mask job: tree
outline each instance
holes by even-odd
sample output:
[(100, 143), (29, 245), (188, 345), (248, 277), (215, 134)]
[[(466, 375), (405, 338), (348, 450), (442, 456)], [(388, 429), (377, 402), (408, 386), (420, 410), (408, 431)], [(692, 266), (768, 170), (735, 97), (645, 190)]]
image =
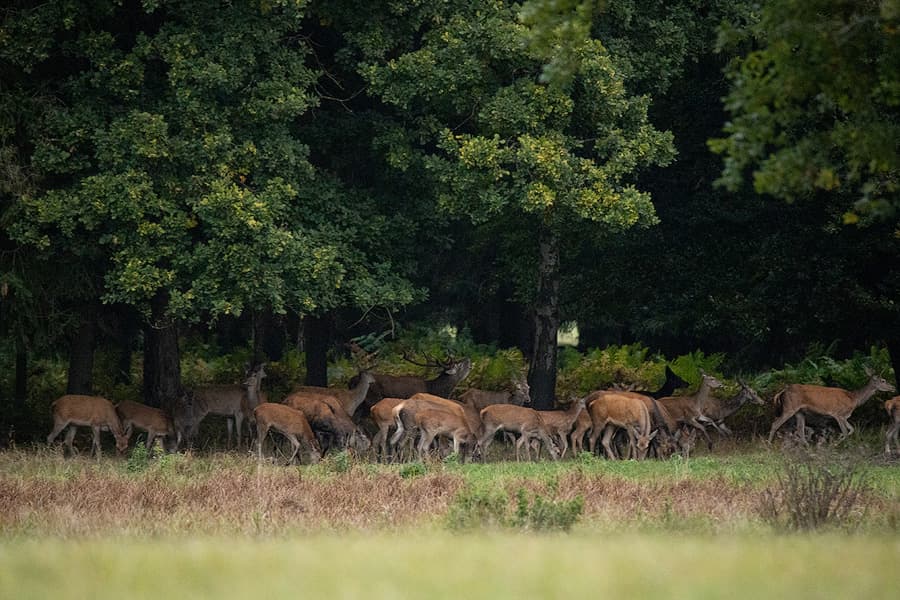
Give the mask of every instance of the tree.
[[(611, 57), (599, 40), (588, 40), (577, 47), (577, 70), (570, 82), (544, 84), (540, 80), (548, 55), (545, 48), (529, 49), (530, 32), (519, 20), (518, 6), (504, 3), (452, 3), (439, 6), (375, 9), (350, 23), (336, 25), (354, 32), (361, 71), (374, 95), (390, 107), (396, 126), (388, 147), (389, 162), (398, 169), (420, 168), (437, 187), (437, 202), (442, 209), (477, 223), (494, 220), (511, 229), (532, 232), (525, 247), (517, 249), (523, 277), (515, 283), (521, 296), (528, 298), (533, 308), (536, 331), (530, 377), (536, 407), (549, 407), (553, 403), (556, 371), (556, 335), (559, 322), (559, 241), (575, 221), (587, 220), (611, 231), (655, 222), (650, 197), (629, 184), (629, 178), (639, 166), (671, 160), (671, 137), (652, 128), (645, 119), (649, 98), (627, 94)], [(333, 19), (349, 16), (335, 7)], [(392, 19), (403, 23), (392, 28)]]
[[(725, 137), (709, 141), (712, 149), (726, 158), (720, 184), (732, 190), (738, 189), (749, 170), (755, 191), (799, 204), (804, 211), (823, 215), (819, 234), (843, 249), (827, 267), (826, 277), (836, 278), (843, 320), (847, 322), (847, 313), (858, 315), (864, 329), (887, 341), (896, 372), (900, 377), (900, 308), (895, 301), (900, 288), (900, 238), (897, 233), (900, 181), (900, 59), (900, 4), (894, 0), (877, 2), (773, 0), (763, 5), (757, 20), (744, 27), (725, 28), (723, 39), (751, 40), (759, 47), (729, 65), (731, 88), (724, 105), (733, 117), (724, 127)], [(841, 231), (840, 223), (852, 228)]]
[(366, 253), (385, 234), (383, 221), (373, 218), (370, 203), (310, 164), (298, 120), (318, 102), (312, 87), (319, 73), (306, 65), (310, 54), (299, 33), (304, 14), (302, 3), (285, 0), (270, 3), (168, 2), (121, 3), (115, 2), (49, 3), (10, 12), (4, 25), (12, 40), (4, 57), (16, 74), (17, 88), (4, 97), (6, 107), (35, 88), (42, 90), (41, 103), (31, 103), (27, 121), (23, 110), (11, 111), (20, 118), (6, 132), (5, 144), (14, 134), (37, 183), (35, 192), (17, 197), (8, 231), (15, 241), (47, 257), (66, 257), (96, 273), (102, 282), (101, 301), (138, 307), (146, 319), (145, 389), (149, 402), (171, 404), (180, 394), (176, 325), (179, 320), (214, 320), (252, 308), (312, 314), (339, 306), (398, 305), (411, 301), (414, 290), (383, 261)]

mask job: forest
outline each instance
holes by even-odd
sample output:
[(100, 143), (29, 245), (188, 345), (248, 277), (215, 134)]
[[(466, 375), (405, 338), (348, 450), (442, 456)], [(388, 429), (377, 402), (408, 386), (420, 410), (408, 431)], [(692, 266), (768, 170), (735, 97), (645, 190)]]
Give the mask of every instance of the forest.
[(895, 597), (900, 513), (900, 0), (225, 0), (11, 0), (0, 6), (0, 597), (288, 596), (360, 598), (541, 598), (600, 594), (630, 597)]

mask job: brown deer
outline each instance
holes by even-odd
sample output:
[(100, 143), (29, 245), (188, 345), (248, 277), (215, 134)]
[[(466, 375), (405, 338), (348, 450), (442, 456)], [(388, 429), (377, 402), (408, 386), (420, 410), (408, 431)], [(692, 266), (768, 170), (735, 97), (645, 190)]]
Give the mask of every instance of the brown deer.
[(737, 412), (746, 403), (756, 404), (761, 406), (765, 404), (764, 400), (748, 385), (744, 382), (739, 380), (740, 390), (737, 394), (728, 399), (720, 399), (713, 396), (709, 396), (706, 403), (701, 410), (704, 416), (708, 418), (713, 426), (722, 434), (727, 435), (731, 435), (734, 433), (724, 424), (724, 419)]
[(422, 433), (418, 447), (419, 459), (424, 461), (424, 457), (435, 438), (439, 436), (451, 437), (453, 444), (453, 452), (458, 453), (464, 459), (466, 453), (461, 453), (461, 449), (473, 450), (476, 444), (477, 438), (471, 429), (466, 419), (458, 413), (441, 408), (424, 408), (413, 412), (405, 409), (408, 401), (402, 401), (394, 410), (399, 423), (405, 423), (404, 428), (416, 427)]
[(69, 429), (65, 438), (65, 444), (70, 454), (74, 454), (73, 442), (77, 426), (84, 426), (91, 427), (93, 434), (92, 452), (99, 459), (101, 455), (100, 438), (100, 430), (110, 431), (115, 436), (117, 452), (122, 453), (127, 448), (129, 439), (125, 434), (120, 420), (112, 403), (103, 397), (82, 395), (64, 395), (51, 404), (54, 426), (47, 438), (47, 445), (51, 444), (68, 425)]
[(570, 404), (568, 408), (564, 410), (541, 411), (540, 415), (548, 433), (552, 438), (556, 437), (559, 441), (560, 451), (560, 458), (564, 458), (569, 445), (568, 439), (579, 416), (585, 407), (585, 397), (574, 399)]
[(291, 394), (302, 394), (312, 397), (320, 398), (327, 402), (336, 399), (345, 413), (352, 418), (359, 406), (365, 401), (370, 387), (375, 381), (375, 377), (372, 373), (363, 370), (354, 378), (355, 386), (348, 389), (311, 386), (296, 386)]
[(704, 407), (708, 404), (711, 390), (722, 388), (723, 383), (716, 378), (701, 371), (701, 381), (697, 391), (693, 394), (682, 396), (673, 396), (661, 398), (657, 401), (660, 406), (665, 408), (678, 424), (693, 427), (705, 438), (708, 448), (712, 449), (712, 442), (705, 428), (704, 422), (712, 421), (703, 412)]
[(387, 460), (387, 451), (388, 435), (390, 430), (394, 425), (393, 409), (399, 404), (406, 400), (405, 398), (392, 398), (388, 397), (380, 400), (370, 408), (370, 414), (378, 429), (372, 440), (372, 444), (383, 460)]
[(516, 460), (520, 461), (520, 450), (524, 445), (527, 459), (531, 461), (530, 444), (532, 439), (538, 439), (549, 452), (553, 460), (559, 459), (559, 453), (548, 433), (547, 429), (541, 417), (541, 413), (531, 408), (509, 404), (498, 404), (488, 406), (479, 411), (483, 429), (478, 442), (483, 457), (487, 457), (487, 451), (497, 431), (505, 431), (519, 434), (519, 438), (515, 444), (516, 454)]
[(574, 457), (583, 451), (584, 436), (590, 432), (593, 424), (589, 413), (587, 409), (587, 405), (585, 405), (585, 409), (580, 412), (577, 417), (570, 435), (570, 439)]
[[(163, 439), (163, 448), (169, 450), (173, 448), (176, 442), (176, 435), (172, 420), (165, 411), (139, 403), (128, 400), (124, 400), (115, 406), (116, 413), (119, 417), (127, 439), (129, 440), (135, 427), (147, 433), (146, 449), (151, 450), (157, 437)], [(165, 438), (169, 439), (169, 445), (166, 444)]]
[[(433, 379), (427, 380), (422, 377), (412, 376), (402, 376), (374, 373), (375, 381), (370, 387), (369, 397), (376, 401), (384, 397), (408, 398), (418, 393), (428, 393), (439, 397), (448, 398), (452, 395), (453, 389), (471, 372), (472, 364), (470, 359), (466, 358), (459, 360), (452, 359), (443, 361), (427, 356), (431, 360), (426, 363), (416, 362), (404, 354), (404, 359), (419, 366), (434, 367), (441, 367), (441, 373)], [(351, 386), (356, 382), (351, 379)]]
[[(425, 393), (418, 393), (392, 408), (392, 417), (397, 428), (390, 441), (392, 447), (396, 447), (402, 438), (411, 442), (418, 430), (414, 426), (408, 430), (407, 425), (411, 424), (415, 425), (415, 414), (420, 411), (430, 409), (445, 411), (466, 422), (471, 432), (477, 434), (481, 429), (481, 422), (479, 413), (473, 408), (453, 400)], [(400, 409), (407, 415), (407, 419), (402, 421), (399, 417)]]
[(609, 459), (616, 459), (617, 455), (611, 444), (612, 438), (617, 428), (625, 429), (628, 435), (630, 444), (629, 455), (639, 460), (645, 458), (651, 441), (656, 435), (651, 426), (650, 412), (640, 394), (610, 391), (598, 391), (589, 395), (587, 399), (588, 408), (592, 421), (592, 431), (589, 442), (589, 449), (593, 454), (598, 438), (603, 435), (602, 444)]
[(474, 388), (470, 388), (459, 396), (459, 401), (472, 407), (479, 411), (488, 406), (498, 404), (511, 404), (520, 406), (531, 403), (529, 386), (527, 382), (524, 378), (516, 378), (512, 383), (512, 391), (490, 391)]
[(346, 413), (337, 399), (333, 397), (314, 394), (306, 394), (302, 392), (294, 392), (284, 399), (284, 404), (303, 413), (314, 430), (320, 432), (334, 436), (338, 446), (345, 448), (352, 448), (359, 452), (364, 452), (370, 445), (369, 439), (365, 435)]
[(813, 385), (793, 384), (789, 385), (775, 395), (773, 402), (782, 408), (781, 415), (773, 421), (768, 440), (771, 443), (777, 430), (789, 419), (796, 414), (797, 422), (797, 431), (801, 440), (805, 440), (805, 412), (831, 417), (836, 421), (841, 431), (841, 438), (848, 437), (854, 429), (848, 420), (854, 410), (878, 392), (895, 392), (895, 387), (867, 368), (866, 372), (871, 378), (861, 389), (850, 391), (838, 388)]
[(896, 396), (884, 402), (884, 407), (888, 415), (891, 420), (891, 424), (886, 432), (885, 451), (886, 455), (891, 455), (891, 443), (892, 441), (897, 450), (900, 455), (900, 443), (898, 443), (898, 432), (900, 432), (900, 396)]
[(245, 417), (250, 417), (254, 408), (254, 403), (258, 403), (262, 379), (266, 376), (263, 364), (251, 371), (241, 385), (221, 384), (200, 386), (193, 389), (191, 428), (188, 437), (193, 438), (198, 430), (200, 422), (209, 414), (228, 417), (227, 424), (227, 439), (226, 444), (230, 446), (232, 434), (232, 419), (234, 420), (235, 446), (240, 449), (243, 429), (242, 427)]
[(258, 460), (262, 462), (262, 445), (270, 429), (278, 431), (288, 439), (292, 446), (292, 453), (288, 460), (288, 464), (292, 463), (302, 444), (308, 452), (310, 463), (317, 463), (321, 457), (321, 451), (317, 441), (308, 421), (302, 412), (281, 404), (271, 403), (262, 403), (254, 409), (254, 416), (257, 426), (257, 446)]

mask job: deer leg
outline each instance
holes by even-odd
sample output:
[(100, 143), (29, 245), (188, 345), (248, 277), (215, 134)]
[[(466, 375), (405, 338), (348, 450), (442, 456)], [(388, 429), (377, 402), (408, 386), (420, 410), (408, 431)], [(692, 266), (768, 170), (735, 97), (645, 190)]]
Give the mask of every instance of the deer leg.
[(489, 447), (493, 440), (493, 438), (496, 433), (497, 429), (490, 430), (487, 426), (485, 426), (483, 435), (478, 441), (477, 445), (481, 447), (481, 452), (482, 460), (486, 461), (487, 453)]
[(598, 440), (603, 432), (603, 428), (594, 427), (589, 438), (589, 452), (594, 455), (597, 440)]
[(775, 432), (797, 412), (797, 409), (791, 409), (785, 408), (782, 413), (773, 423), (771, 427), (768, 439), (768, 442), (771, 443), (774, 438)]
[(70, 425), (65, 438), (65, 446), (68, 447), (70, 457), (75, 454), (74, 445), (73, 447), (74, 438), (76, 434), (77, 428), (74, 424)]
[(838, 417), (833, 417), (840, 427), (841, 433), (842, 438), (848, 437), (854, 430), (853, 426), (849, 422), (847, 418), (843, 417)]
[(292, 448), (292, 453), (288, 459), (287, 464), (293, 464), (294, 458), (298, 456), (301, 444), (295, 435), (291, 434), (286, 434), (287, 439), (290, 441)]
[(101, 427), (96, 425), (92, 427), (93, 438), (92, 447), (92, 453), (95, 454), (97, 459), (99, 460), (101, 456), (100, 437)]
[(705, 426), (701, 423), (695, 418), (688, 421), (689, 424), (700, 432), (703, 436), (707, 442), (708, 450), (712, 450), (713, 446), (711, 439), (706, 431)]
[(429, 451), (431, 445), (434, 440), (434, 436), (428, 432), (423, 431), (418, 447), (418, 455), (420, 461), (424, 461), (426, 455)]
[(53, 429), (50, 433), (47, 438), (47, 444), (51, 445), (56, 438), (60, 433), (68, 425), (68, 421), (55, 420)]
[(235, 422), (235, 427), (236, 433), (235, 440), (237, 449), (241, 451), (243, 442), (242, 438), (243, 426), (243, 421), (244, 417), (242, 412), (238, 411), (234, 416)]
[(898, 444), (898, 433), (900, 433), (900, 421), (896, 421), (887, 429), (885, 436), (885, 452), (889, 457), (892, 453), (891, 444), (893, 441), (894, 446), (898, 448), (898, 453), (900, 453), (900, 444)]
[(607, 453), (607, 457), (611, 460), (613, 460), (617, 458), (616, 454), (615, 454), (611, 444), (612, 438), (615, 433), (615, 429), (612, 425), (608, 425), (604, 428), (603, 433), (602, 444)]

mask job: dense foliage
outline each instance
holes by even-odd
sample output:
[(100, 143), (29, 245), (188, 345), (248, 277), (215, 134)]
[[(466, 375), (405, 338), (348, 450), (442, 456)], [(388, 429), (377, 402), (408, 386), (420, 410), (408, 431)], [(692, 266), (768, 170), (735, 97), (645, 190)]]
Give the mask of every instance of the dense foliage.
[[(862, 348), (887, 347), (866, 361), (884, 372), (900, 369), (900, 237), (897, 233), (898, 2), (685, 0), (368, 2), (165, 0), (18, 1), (0, 11), (0, 397), (13, 396), (17, 409), (65, 389), (144, 397), (157, 405), (176, 402), (182, 383), (239, 378), (245, 361), (270, 359), (273, 390), (304, 376), (324, 384), (327, 357), (332, 381), (353, 375), (344, 344), (350, 338), (381, 354), (386, 371), (413, 370), (397, 359), (402, 349), (475, 356), (470, 384), (498, 388), (527, 368), (537, 405), (613, 382), (658, 386), (666, 355), (690, 383), (700, 366), (728, 374), (765, 372), (773, 382), (812, 355), (854, 361)], [(578, 322), (581, 349), (556, 352), (557, 331), (564, 322)], [(861, 371), (827, 375), (822, 382), (853, 386)], [(67, 377), (58, 374), (60, 356), (69, 360)]]

